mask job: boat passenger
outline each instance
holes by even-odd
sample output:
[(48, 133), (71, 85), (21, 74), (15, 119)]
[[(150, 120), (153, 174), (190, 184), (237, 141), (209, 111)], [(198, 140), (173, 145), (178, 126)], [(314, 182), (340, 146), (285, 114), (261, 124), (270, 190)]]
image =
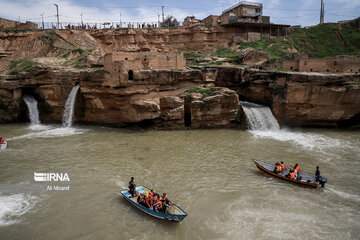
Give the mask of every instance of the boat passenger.
[(145, 198), (144, 194), (141, 193), (138, 197), (137, 199), (137, 203), (143, 206), (146, 206), (145, 200), (144, 196)]
[(163, 195), (161, 199), (161, 201), (164, 203), (162, 204), (167, 204), (171, 203), (171, 202), (168, 197), (166, 193), (163, 193)]
[(295, 179), (295, 172), (292, 170), (290, 170), (290, 179), (293, 179), (291, 180)]
[(157, 196), (156, 199), (156, 201), (154, 205), (153, 206), (153, 207), (156, 212), (163, 211), (163, 207), (160, 196)]
[(280, 166), (281, 167), (281, 171), (284, 171), (285, 170), (285, 166), (282, 160)]
[(147, 193), (145, 195), (145, 199), (146, 207), (151, 208), (153, 205), (152, 199), (150, 195)]
[(135, 191), (136, 185), (134, 181), (134, 177), (131, 177), (131, 180), (129, 182), (129, 186), (128, 184), (129, 190), (130, 195), (131, 193), (131, 197), (135, 197), (136, 196), (136, 192)]
[(319, 182), (320, 174), (319, 166), (316, 166), (316, 170), (315, 175), (316, 182)]
[(5, 139), (1, 137), (0, 138), (0, 144), (5, 144)]
[(297, 163), (296, 163), (293, 170), (297, 172), (298, 174), (300, 172), (300, 168)]

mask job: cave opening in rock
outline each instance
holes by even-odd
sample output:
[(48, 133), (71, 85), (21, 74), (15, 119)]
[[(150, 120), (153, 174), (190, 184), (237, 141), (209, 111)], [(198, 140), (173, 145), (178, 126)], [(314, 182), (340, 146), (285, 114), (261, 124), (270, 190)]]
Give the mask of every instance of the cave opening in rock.
[(133, 80), (133, 70), (129, 70), (128, 73), (128, 80)]
[(191, 127), (191, 99), (192, 98), (188, 97), (186, 99), (185, 97), (184, 108), (184, 122), (185, 126), (190, 127)]

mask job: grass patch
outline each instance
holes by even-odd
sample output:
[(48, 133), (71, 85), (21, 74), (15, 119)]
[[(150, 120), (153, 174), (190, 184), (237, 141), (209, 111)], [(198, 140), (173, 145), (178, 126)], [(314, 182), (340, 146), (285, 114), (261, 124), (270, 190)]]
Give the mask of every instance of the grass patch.
[(222, 87), (216, 87), (204, 86), (202, 87), (196, 87), (186, 91), (185, 92), (186, 95), (190, 95), (192, 93), (200, 93), (204, 96), (203, 97), (213, 96), (216, 95), (221, 88)]
[(237, 60), (238, 52), (230, 49), (228, 48), (223, 47), (219, 47), (217, 50), (212, 56), (215, 56), (223, 58), (229, 58), (235, 61)]
[[(272, 59), (279, 60), (283, 60), (290, 53), (288, 48), (294, 48), (301, 53), (306, 53), (309, 57), (314, 58), (332, 57), (342, 55), (357, 55), (360, 51), (360, 33), (357, 28), (348, 23), (343, 24), (325, 24), (319, 25), (309, 28), (296, 28), (294, 32), (286, 38), (282, 38), (264, 39), (252, 42), (245, 42), (241, 41), (237, 43), (241, 49), (248, 48), (253, 48), (267, 53)], [(335, 32), (337, 29), (345, 41), (346, 46), (340, 41)]]
[(40, 64), (35, 62), (32, 59), (28, 58), (22, 58), (20, 59), (16, 59), (12, 61), (9, 67), (10, 71), (9, 73), (10, 75), (14, 75), (18, 74), (22, 72), (28, 72)]
[(194, 58), (198, 58), (205, 57), (206, 55), (195, 52), (184, 52), (184, 54), (183, 54), (185, 59)]
[(289, 55), (288, 54), (288, 50), (291, 46), (290, 42), (281, 38), (278, 38), (274, 39), (264, 39), (252, 42), (245, 42), (241, 41), (236, 44), (239, 44), (241, 49), (250, 48), (256, 49), (260, 51), (266, 52), (272, 59), (280, 60), (284, 60), (285, 56)]

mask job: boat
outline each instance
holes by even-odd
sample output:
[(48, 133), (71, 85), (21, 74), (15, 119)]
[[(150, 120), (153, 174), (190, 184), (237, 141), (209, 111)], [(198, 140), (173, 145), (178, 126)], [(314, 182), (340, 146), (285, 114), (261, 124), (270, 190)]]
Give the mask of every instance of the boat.
[(6, 141), (2, 143), (0, 143), (0, 150), (3, 150), (7, 148), (7, 142)]
[[(154, 217), (168, 221), (179, 222), (181, 222), (187, 215), (181, 208), (176, 205), (171, 203), (168, 205), (166, 205), (166, 209), (165, 213), (163, 212), (156, 212), (155, 210), (151, 209), (148, 208), (137, 203), (137, 196), (135, 197), (131, 197), (131, 195), (128, 190), (129, 189), (125, 189), (120, 191), (120, 192), (125, 198), (127, 200), (134, 206), (141, 210), (142, 211)], [(144, 194), (150, 192), (150, 189), (142, 185), (135, 187), (135, 190), (137, 195)]]
[(257, 160), (253, 159), (254, 162), (258, 169), (265, 172), (270, 175), (277, 178), (293, 183), (295, 183), (304, 187), (310, 188), (317, 189), (321, 187), (324, 187), (326, 182), (327, 182), (327, 178), (325, 177), (320, 176), (319, 181), (316, 181), (315, 175), (300, 171), (298, 175), (300, 180), (291, 179), (285, 176), (289, 174), (289, 169), (286, 169), (279, 173), (274, 173), (275, 166), (276, 165)]

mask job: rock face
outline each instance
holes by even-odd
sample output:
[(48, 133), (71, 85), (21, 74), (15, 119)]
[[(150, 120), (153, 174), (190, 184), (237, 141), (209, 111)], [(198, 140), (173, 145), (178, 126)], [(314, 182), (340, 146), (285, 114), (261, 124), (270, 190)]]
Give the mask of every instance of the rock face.
[(231, 122), (235, 122), (238, 111), (240, 106), (238, 97), (235, 91), (224, 88), (220, 88), (211, 96), (205, 96), (200, 93), (191, 93), (188, 97), (187, 104), (189, 104), (188, 109), (191, 109), (187, 114), (191, 114), (191, 127), (200, 128), (204, 128), (223, 127), (230, 126)]
[(246, 49), (241, 50), (238, 56), (238, 61), (239, 63), (244, 65), (259, 66), (265, 65), (270, 59), (270, 57), (264, 52), (254, 49), (250, 48), (246, 48)]
[(74, 122), (115, 126), (119, 127), (134, 126), (168, 129), (186, 128), (185, 121), (185, 108), (190, 107), (193, 115), (189, 125), (195, 128), (217, 126), (228, 126), (239, 108), (237, 95), (234, 91), (227, 89), (219, 89), (215, 96), (195, 100), (188, 105), (184, 99), (184, 92), (205, 83), (202, 79), (201, 70), (152, 70), (140, 71), (135, 74), (133, 80), (128, 81), (124, 87), (115, 78), (112, 84), (105, 80), (105, 73), (87, 72), (76, 72), (54, 71), (50, 69), (38, 68), (29, 73), (19, 75), (15, 77), (11, 76), (2, 76), (0, 80), (0, 113), (1, 111), (0, 122), (15, 122), (27, 120), (27, 111), (22, 99), (23, 94), (29, 94), (35, 97), (39, 103), (40, 118), (42, 122), (52, 122), (61, 123), (65, 102), (72, 87), (77, 84), (81, 84), (75, 106), (75, 117)]
[[(229, 68), (218, 68), (216, 84), (237, 90), (240, 99), (263, 104), (271, 107), (273, 113), (281, 125), (294, 126), (314, 126), (331, 127), (360, 123), (360, 74), (330, 74), (289, 72), (269, 71), (251, 70), (227, 67)], [(209, 71), (206, 68), (202, 71)], [(209, 69), (213, 73), (213, 68)]]
[[(293, 126), (344, 126), (360, 123), (360, 75), (354, 74), (326, 74), (266, 71), (236, 67), (199, 67), (185, 70), (147, 70), (135, 72), (133, 79), (121, 84), (118, 79), (106, 80), (104, 72), (72, 71), (62, 71), (46, 68), (36, 68), (29, 73), (12, 76), (0, 76), (0, 123), (27, 121), (27, 109), (21, 97), (25, 94), (33, 95), (38, 101), (41, 122), (61, 122), (64, 106), (69, 93), (73, 86), (80, 83), (80, 89), (76, 100), (75, 123), (81, 123), (116, 126), (120, 127), (133, 126), (171, 129), (191, 127), (191, 128), (244, 126), (245, 115), (239, 109), (239, 99), (262, 104), (270, 106), (280, 125)], [(205, 85), (209, 88), (217, 87), (213, 94), (204, 94), (200, 91), (189, 94), (189, 90)]]

